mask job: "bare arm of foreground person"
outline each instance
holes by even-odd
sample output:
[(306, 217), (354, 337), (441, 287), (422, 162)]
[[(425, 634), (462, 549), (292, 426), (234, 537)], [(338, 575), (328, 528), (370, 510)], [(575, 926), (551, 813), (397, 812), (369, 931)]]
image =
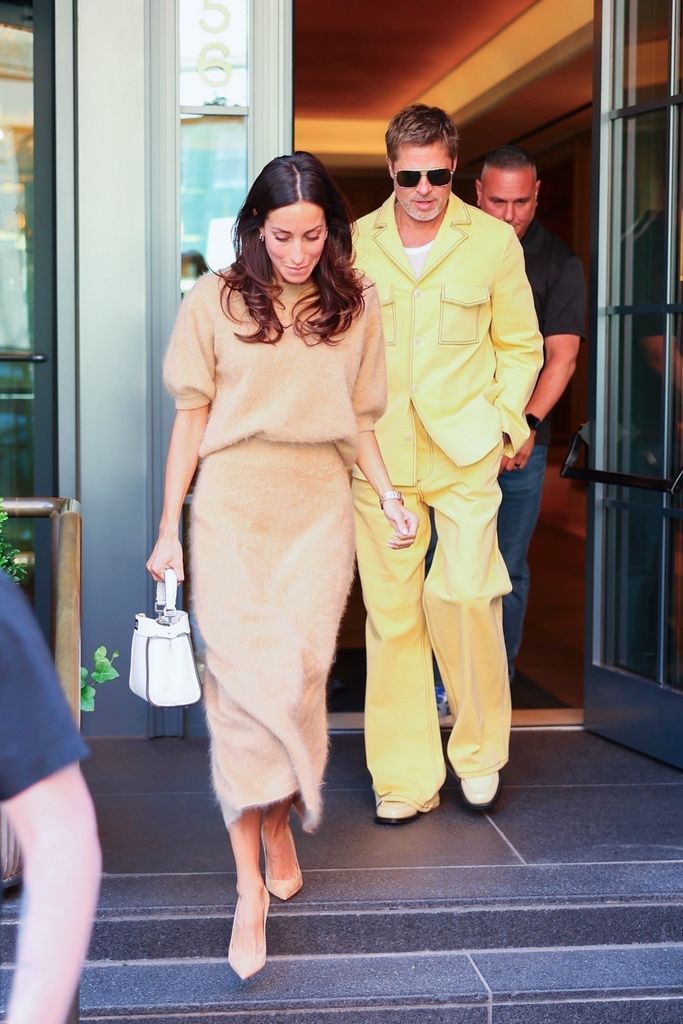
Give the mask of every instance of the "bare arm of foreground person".
[[(356, 464), (378, 495), (394, 489), (390, 479), (373, 430), (364, 430), (359, 433), (359, 449)], [(418, 526), (418, 517), (403, 506), (399, 500), (390, 499), (384, 502), (384, 514), (394, 531), (387, 543), (389, 547), (398, 549), (411, 546), (415, 538)]]
[(154, 579), (163, 581), (165, 568), (173, 568), (180, 582), (184, 579), (182, 546), (179, 537), (179, 520), (183, 503), (197, 466), (199, 448), (206, 429), (210, 406), (206, 405), (195, 409), (177, 411), (170, 440), (166, 464), (163, 508), (160, 522), (158, 539), (146, 567)]
[(73, 999), (87, 949), (98, 893), (101, 868), (101, 856), (93, 805), (78, 764), (71, 764), (36, 783), (3, 803), (3, 809), (15, 831), (24, 857), (24, 906), (19, 936), (15, 971), (6, 1024), (63, 1024)]

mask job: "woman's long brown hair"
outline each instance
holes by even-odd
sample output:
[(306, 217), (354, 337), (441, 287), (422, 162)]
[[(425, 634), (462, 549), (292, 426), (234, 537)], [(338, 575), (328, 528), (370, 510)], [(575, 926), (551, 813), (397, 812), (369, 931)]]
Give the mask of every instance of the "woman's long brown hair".
[(345, 201), (321, 162), (310, 153), (298, 151), (293, 154), (275, 158), (266, 165), (254, 182), (239, 212), (233, 231), (236, 259), (228, 270), (221, 272), (221, 301), (226, 315), (231, 316), (231, 297), (236, 291), (240, 294), (256, 327), (255, 333), (235, 335), (245, 342), (277, 343), (285, 330), (275, 310), (274, 302), (283, 289), (274, 281), (271, 260), (258, 236), (270, 211), (304, 201), (318, 205), (324, 212), (328, 234), (321, 257), (311, 276), (318, 289), (298, 301), (294, 311), (294, 329), (306, 342), (336, 344), (364, 307), (361, 274), (352, 267), (353, 251), (350, 214)]

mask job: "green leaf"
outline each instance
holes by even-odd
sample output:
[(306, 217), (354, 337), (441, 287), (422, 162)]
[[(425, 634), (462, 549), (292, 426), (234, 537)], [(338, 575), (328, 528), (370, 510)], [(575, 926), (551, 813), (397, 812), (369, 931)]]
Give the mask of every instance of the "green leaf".
[(107, 655), (107, 648), (102, 644), (92, 654), (94, 666), (92, 670), (82, 666), (80, 670), (81, 688), (81, 709), (85, 711), (93, 711), (95, 707), (95, 701), (96, 689), (91, 683), (99, 685), (119, 677), (119, 672), (113, 667), (112, 662), (115, 658), (120, 656), (118, 650), (113, 651), (110, 659)]
[(90, 712), (94, 711), (95, 705), (95, 688), (89, 685), (86, 685), (81, 687), (81, 699), (80, 701), (81, 711)]
[(99, 684), (106, 682), (119, 677), (119, 672), (106, 660), (106, 666), (101, 667), (92, 672), (92, 679)]

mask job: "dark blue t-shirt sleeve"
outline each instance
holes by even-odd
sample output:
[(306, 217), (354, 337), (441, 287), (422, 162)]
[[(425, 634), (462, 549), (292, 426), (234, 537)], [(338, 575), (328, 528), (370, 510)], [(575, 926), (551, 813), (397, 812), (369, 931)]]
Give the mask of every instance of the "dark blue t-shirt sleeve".
[(543, 310), (542, 332), (544, 337), (548, 337), (561, 334), (571, 334), (583, 337), (585, 333), (586, 295), (586, 286), (582, 264), (577, 256), (572, 256), (564, 265), (548, 292)]
[(9, 799), (62, 768), (87, 756), (88, 750), (77, 729), (61, 689), (51, 656), (26, 598), (16, 585), (0, 572), (0, 800)]

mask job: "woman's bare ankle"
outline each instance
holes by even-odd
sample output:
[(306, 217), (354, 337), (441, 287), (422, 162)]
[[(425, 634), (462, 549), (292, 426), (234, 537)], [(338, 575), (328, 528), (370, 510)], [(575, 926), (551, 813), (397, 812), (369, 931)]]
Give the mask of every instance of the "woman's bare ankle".
[(236, 885), (236, 891), (239, 899), (241, 899), (246, 903), (263, 902), (265, 897), (266, 889), (263, 878), (259, 875), (252, 879), (242, 880)]

